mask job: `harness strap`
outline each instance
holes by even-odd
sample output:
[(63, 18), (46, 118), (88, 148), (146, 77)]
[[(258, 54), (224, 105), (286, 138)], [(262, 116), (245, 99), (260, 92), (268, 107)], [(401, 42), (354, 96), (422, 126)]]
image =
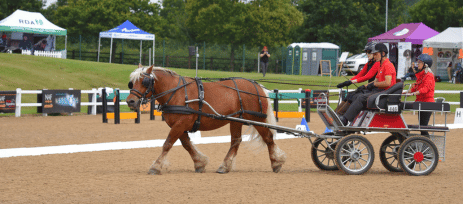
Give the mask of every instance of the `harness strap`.
[[(259, 95), (259, 93), (258, 89), (256, 85), (257, 83), (254, 81), (253, 81), (246, 79), (247, 80), (253, 84), (256, 90), (256, 94)], [(259, 96), (257, 96), (258, 98), (259, 103), (260, 107), (260, 113), (264, 114), (263, 113), (263, 109), (261, 100)], [(265, 117), (266, 119), (266, 116)]]
[(235, 81), (234, 78), (230, 78), (233, 82), (235, 86), (236, 90), (238, 94), (240, 105), (241, 109), (239, 117), (242, 118), (242, 114), (244, 109), (243, 107), (242, 100), (240, 94), (240, 90), (239, 90)]
[[(196, 78), (195, 79), (198, 89), (198, 100), (199, 98), (198, 105), (199, 107), (198, 112), (201, 112), (202, 109), (204, 97), (204, 87), (201, 80), (202, 79)], [(199, 128), (200, 126), (201, 114), (198, 114), (198, 117), (194, 124), (192, 129), (191, 132), (196, 132)]]
[[(185, 101), (188, 101), (188, 97), (187, 88), (186, 86), (184, 87), (185, 91)], [(186, 82), (184, 78), (184, 77), (181, 76), (180, 79), (181, 79), (183, 84), (186, 84)], [(188, 107), (188, 104), (186, 104), (186, 107)]]
[[(167, 105), (173, 97), (176, 91), (177, 90), (179, 89), (175, 89), (175, 91), (173, 91), (171, 95), (164, 105)], [(181, 82), (180, 78), (177, 86), (178, 87), (180, 87), (180, 82)], [(186, 85), (185, 88), (186, 90)], [(182, 76), (181, 78), (183, 78)]]

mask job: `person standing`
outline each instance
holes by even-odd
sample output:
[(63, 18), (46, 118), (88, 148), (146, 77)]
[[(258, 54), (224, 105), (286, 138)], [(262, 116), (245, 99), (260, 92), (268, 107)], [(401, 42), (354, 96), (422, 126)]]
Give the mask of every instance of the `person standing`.
[[(417, 78), (410, 91), (403, 91), (404, 94), (416, 96), (415, 102), (435, 102), (434, 98), (435, 84), (435, 80), (432, 70), (431, 72), (431, 67), (433, 62), (431, 57), (427, 54), (421, 54), (418, 58), (418, 66), (416, 74), (415, 74)], [(419, 122), (420, 126), (427, 126), (429, 122), (432, 112), (424, 111), (420, 111), (419, 116)], [(428, 131), (421, 131), (421, 135), (429, 135)]]
[(23, 50), (31, 50), (32, 48), (32, 44), (30, 40), (28, 40), (28, 36), (27, 35), (23, 35), (23, 41), (20, 42), (19, 47), (20, 48)]
[(264, 78), (268, 67), (268, 63), (270, 55), (268, 52), (267, 46), (264, 46), (262, 51), (260, 53), (260, 61), (262, 73)]

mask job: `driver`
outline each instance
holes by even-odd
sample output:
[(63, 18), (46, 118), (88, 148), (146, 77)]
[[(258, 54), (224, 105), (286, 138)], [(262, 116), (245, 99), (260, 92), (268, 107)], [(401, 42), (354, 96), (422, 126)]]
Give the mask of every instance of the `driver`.
[[(404, 90), (404, 94), (411, 95), (416, 95), (416, 99), (415, 102), (435, 102), (434, 97), (435, 83), (435, 79), (430, 67), (431, 67), (433, 62), (432, 57), (427, 54), (421, 54), (418, 58), (418, 66), (416, 69), (416, 83), (413, 84), (409, 92)], [(420, 126), (427, 126), (429, 122), (432, 112), (421, 111), (419, 115), (419, 120)], [(429, 135), (428, 131), (421, 131), (421, 135)]]
[[(350, 84), (360, 83), (368, 80), (369, 83), (374, 81), (376, 75), (377, 75), (379, 68), (380, 63), (375, 60), (371, 52), (374, 48), (377, 43), (373, 41), (367, 43), (363, 51), (368, 55), (368, 61), (359, 73), (355, 76), (349, 80), (344, 82), (337, 85), (337, 88), (343, 88), (341, 87), (352, 85)], [(358, 87), (356, 91), (347, 93), (347, 95), (334, 111), (339, 115), (343, 115), (349, 107), (355, 98), (356, 94), (362, 94), (367, 92), (366, 87), (362, 85), (362, 86)]]
[(361, 111), (366, 104), (367, 98), (371, 95), (388, 89), (393, 86), (396, 82), (396, 72), (395, 68), (392, 64), (387, 57), (388, 49), (383, 43), (377, 43), (371, 53), (372, 53), (376, 61), (380, 62), (379, 72), (378, 72), (374, 81), (365, 86), (371, 92), (363, 94), (359, 94), (354, 100), (352, 104), (343, 115), (340, 116), (340, 119), (343, 124), (347, 126), (348, 122), (352, 122), (355, 118)]

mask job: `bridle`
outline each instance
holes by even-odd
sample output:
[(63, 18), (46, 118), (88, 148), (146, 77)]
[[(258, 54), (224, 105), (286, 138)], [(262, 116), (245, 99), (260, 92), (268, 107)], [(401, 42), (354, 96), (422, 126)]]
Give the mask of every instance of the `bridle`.
[(130, 89), (130, 93), (134, 95), (139, 99), (142, 104), (146, 104), (148, 101), (148, 99), (146, 97), (151, 91), (153, 96), (155, 94), (154, 85), (154, 75), (152, 74), (149, 75), (145, 73), (141, 73), (144, 77), (142, 81), (142, 84), (146, 89), (145, 93), (142, 94), (141, 92), (135, 89), (133, 89), (133, 83), (131, 80), (128, 84), (128, 88)]

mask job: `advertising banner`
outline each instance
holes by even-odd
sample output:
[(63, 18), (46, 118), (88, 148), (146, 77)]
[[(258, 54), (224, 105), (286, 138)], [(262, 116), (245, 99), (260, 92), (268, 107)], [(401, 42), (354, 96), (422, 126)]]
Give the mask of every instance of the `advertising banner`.
[(412, 52), (412, 46), (411, 42), (399, 42), (398, 45), (398, 59), (397, 78), (401, 78), (404, 77), (408, 69), (411, 65), (411, 61), (412, 55), (411, 50)]
[(15, 112), (16, 104), (15, 99), (16, 101), (16, 91), (0, 91), (0, 113), (13, 113)]
[(81, 92), (80, 90), (43, 90), (41, 95), (42, 109), (41, 113), (65, 113), (80, 112)]

